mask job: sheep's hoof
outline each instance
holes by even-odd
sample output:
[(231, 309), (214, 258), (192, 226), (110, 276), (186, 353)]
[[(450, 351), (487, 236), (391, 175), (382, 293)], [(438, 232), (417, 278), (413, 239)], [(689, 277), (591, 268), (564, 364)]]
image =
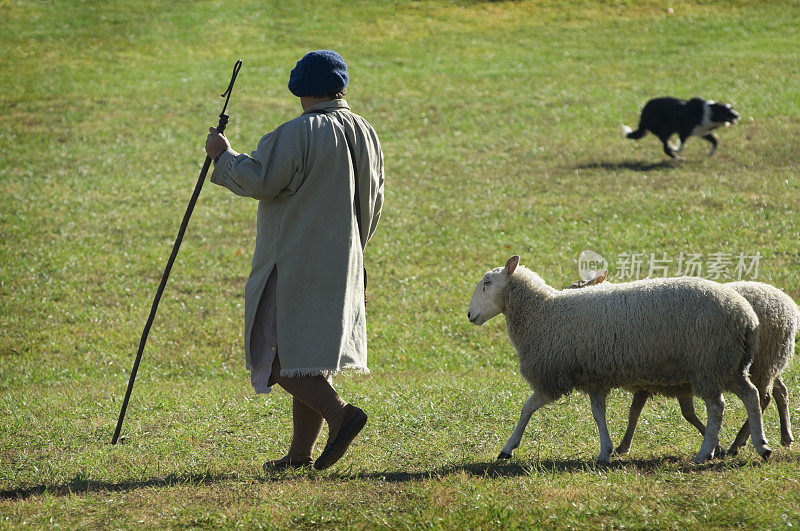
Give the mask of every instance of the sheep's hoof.
[(497, 460), (508, 460), (512, 458), (512, 454), (508, 453), (504, 451), (501, 451), (497, 458)]
[(790, 435), (788, 436), (782, 435), (781, 440), (781, 445), (787, 447), (791, 447), (792, 444), (794, 440), (792, 436)]
[(727, 455), (730, 456), (734, 456), (738, 455), (739, 448), (738, 446), (734, 444), (727, 451)]
[(772, 451), (771, 449), (765, 446), (764, 448), (764, 452), (760, 454), (763, 460), (767, 461), (771, 458)]
[(624, 455), (628, 453), (630, 448), (628, 447), (624, 447), (620, 446), (615, 449), (613, 453), (619, 456)]
[(726, 455), (726, 451), (719, 445), (717, 445), (714, 452), (714, 456), (712, 457), (719, 458), (724, 458)]

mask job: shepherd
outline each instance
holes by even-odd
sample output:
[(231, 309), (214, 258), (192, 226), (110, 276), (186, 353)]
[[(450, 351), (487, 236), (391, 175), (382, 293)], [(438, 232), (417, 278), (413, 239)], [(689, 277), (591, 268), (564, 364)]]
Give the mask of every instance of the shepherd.
[(299, 98), (303, 113), (262, 137), (251, 155), (234, 152), (227, 138), (212, 127), (206, 141), (206, 152), (215, 161), (211, 181), (230, 190), (234, 194), (258, 200), (257, 232), (251, 272), (245, 287), (244, 357), (256, 393), (267, 393), (276, 382), (293, 397), (293, 436), (287, 455), (264, 464), (264, 471), (311, 466), (314, 446), (326, 421), (328, 428), (327, 444), (312, 466), (323, 470), (338, 461), (367, 422), (366, 412), (344, 401), (332, 386), (332, 376), (345, 372), (368, 373), (365, 309), (365, 276), (363, 250), (377, 228), (383, 202), (384, 175), (383, 156), (377, 134), (366, 120), (351, 111), (344, 98), (349, 79), (344, 59), (333, 50), (317, 50), (302, 56), (290, 74), (288, 89)]

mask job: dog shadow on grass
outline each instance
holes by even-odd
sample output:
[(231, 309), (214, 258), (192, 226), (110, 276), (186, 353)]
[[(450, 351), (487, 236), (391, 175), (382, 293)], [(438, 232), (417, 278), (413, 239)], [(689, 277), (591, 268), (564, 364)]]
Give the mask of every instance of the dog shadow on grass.
[(629, 170), (641, 172), (647, 172), (655, 170), (665, 170), (677, 168), (680, 163), (677, 161), (664, 159), (658, 162), (652, 162), (637, 160), (625, 160), (613, 162), (611, 161), (591, 162), (575, 165), (573, 169), (580, 170), (597, 170), (612, 171)]

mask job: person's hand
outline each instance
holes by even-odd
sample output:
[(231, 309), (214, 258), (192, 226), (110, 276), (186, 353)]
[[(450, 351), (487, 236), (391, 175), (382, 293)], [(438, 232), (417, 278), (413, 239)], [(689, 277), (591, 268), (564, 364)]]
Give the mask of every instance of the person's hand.
[(209, 134), (206, 140), (205, 149), (207, 153), (212, 159), (216, 159), (216, 157), (231, 146), (227, 138), (222, 134), (218, 132), (216, 128), (212, 127), (209, 130)]

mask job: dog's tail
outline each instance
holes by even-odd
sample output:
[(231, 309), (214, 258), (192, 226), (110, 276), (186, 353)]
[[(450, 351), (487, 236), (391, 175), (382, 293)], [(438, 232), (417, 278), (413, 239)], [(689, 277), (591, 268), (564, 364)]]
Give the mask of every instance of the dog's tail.
[(641, 127), (635, 131), (627, 125), (623, 125), (622, 128), (623, 133), (627, 138), (634, 139), (639, 139), (643, 137), (647, 132), (647, 130)]

